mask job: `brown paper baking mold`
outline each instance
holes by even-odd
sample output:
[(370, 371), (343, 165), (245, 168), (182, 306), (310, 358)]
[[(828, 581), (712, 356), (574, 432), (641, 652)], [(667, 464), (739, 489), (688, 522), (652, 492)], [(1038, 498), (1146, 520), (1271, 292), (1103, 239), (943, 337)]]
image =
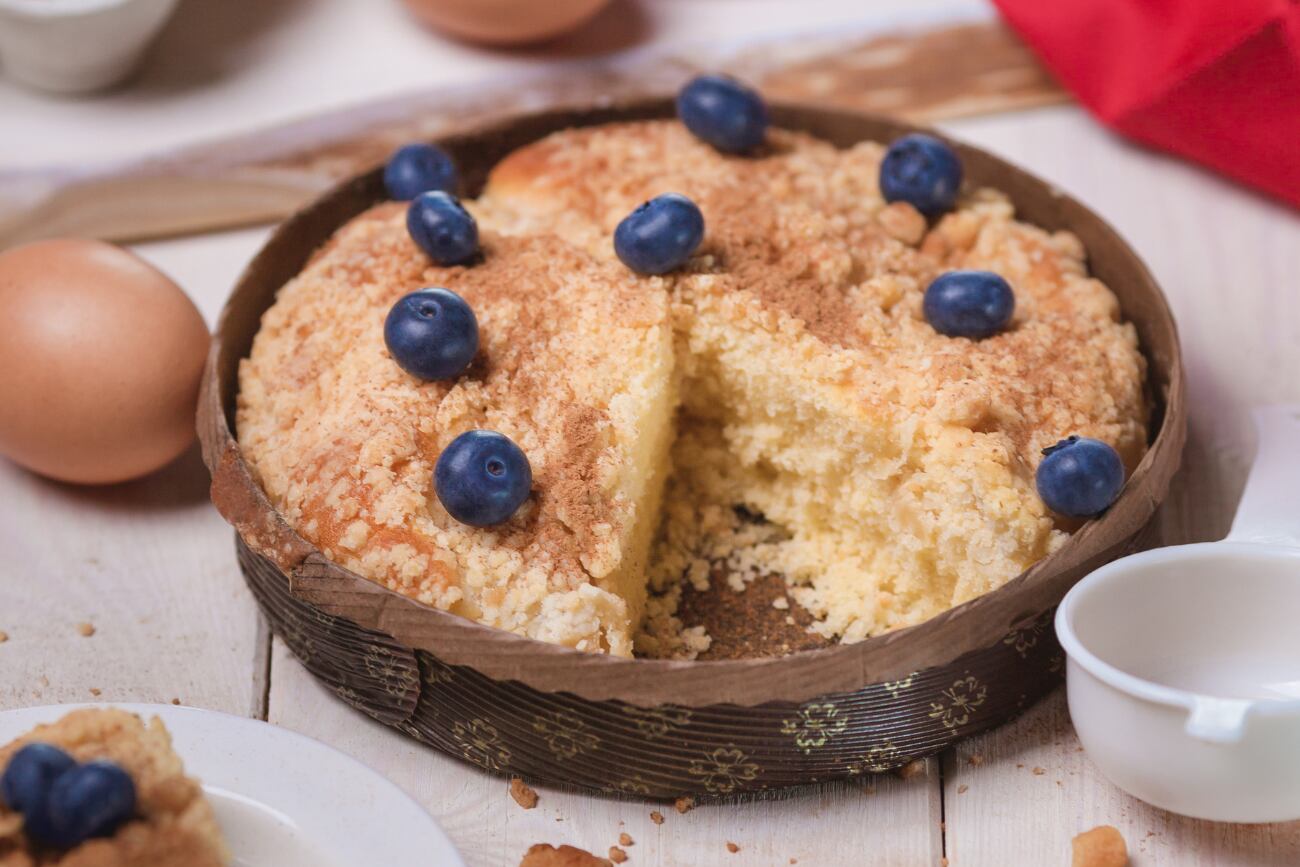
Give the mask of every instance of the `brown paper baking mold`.
[[(1154, 541), (1146, 530), (1179, 465), (1186, 434), (1182, 368), (1175, 325), (1162, 293), (1139, 258), (1103, 220), (1059, 190), (979, 149), (956, 142), (970, 184), (999, 188), (1010, 196), (1020, 218), (1050, 230), (1069, 229), (1085, 244), (1092, 273), (1113, 288), (1149, 362), (1153, 442), (1116, 503), (1102, 518), (1086, 524), (1056, 553), (998, 589), (922, 623), (860, 642), (765, 658), (696, 662), (618, 659), (540, 643), (423, 606), (333, 564), (283, 522), (252, 477), (232, 434), (238, 368), (275, 293), (340, 225), (385, 196), (377, 169), (344, 183), (282, 224), (241, 277), (219, 321), (200, 398), (199, 428), (216, 506), (238, 531), (239, 563), (271, 625), (309, 669), (348, 703), (420, 740), (484, 768), (553, 783), (655, 797), (697, 793), (721, 794), (817, 782), (894, 769), (1008, 720), (1060, 682), (1062, 658), (1051, 628), (1051, 613), (1069, 587), (1093, 568)], [(441, 140), (460, 166), (464, 194), (473, 194), (501, 156), (554, 130), (615, 120), (672, 116), (670, 100), (654, 99), (576, 110), (568, 109), (523, 116)], [(845, 146), (864, 139), (887, 141), (913, 128), (883, 118), (775, 103), (773, 121)]]

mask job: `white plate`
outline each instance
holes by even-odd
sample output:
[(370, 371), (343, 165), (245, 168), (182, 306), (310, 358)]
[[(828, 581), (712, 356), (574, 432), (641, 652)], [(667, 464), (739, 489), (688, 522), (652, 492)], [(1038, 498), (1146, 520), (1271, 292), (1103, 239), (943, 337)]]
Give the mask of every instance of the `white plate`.
[[(263, 722), (195, 708), (145, 704), (112, 704), (146, 719), (157, 715), (168, 728), (188, 773), (200, 779), (239, 867), (348, 867), (378, 864), (412, 864), (465, 867), (446, 835), (418, 804), (395, 785), (356, 760), (320, 742)], [(5, 743), (41, 723), (52, 722), (78, 707), (106, 707), (111, 705), (56, 705), (0, 712), (0, 743)]]

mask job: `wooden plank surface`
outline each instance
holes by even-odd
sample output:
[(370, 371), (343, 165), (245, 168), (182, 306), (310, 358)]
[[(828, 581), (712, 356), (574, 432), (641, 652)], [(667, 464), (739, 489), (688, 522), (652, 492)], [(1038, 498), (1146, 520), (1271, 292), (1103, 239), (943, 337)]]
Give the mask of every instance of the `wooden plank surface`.
[(81, 488), (44, 481), (0, 460), (0, 542), (6, 554), (0, 559), (0, 628), (8, 637), (0, 646), (0, 709), (99, 700), (185, 703), (245, 715), (260, 715), (263, 709), (267, 642), (259, 615), (236, 574), (230, 532), (207, 502), (207, 473), (195, 449), (164, 471), (137, 482), (101, 488)]
[(1250, 825), (1212, 823), (1185, 818), (1144, 804), (1110, 785), (1088, 759), (1071, 728), (1063, 690), (1059, 690), (1019, 720), (997, 732), (963, 743), (944, 757), (944, 780), (947, 856), (951, 867), (1005, 867), (1011, 865), (1066, 864), (1073, 835), (1105, 823), (1119, 828), (1128, 843), (1133, 867), (1284, 867), (1300, 860), (1300, 822)]

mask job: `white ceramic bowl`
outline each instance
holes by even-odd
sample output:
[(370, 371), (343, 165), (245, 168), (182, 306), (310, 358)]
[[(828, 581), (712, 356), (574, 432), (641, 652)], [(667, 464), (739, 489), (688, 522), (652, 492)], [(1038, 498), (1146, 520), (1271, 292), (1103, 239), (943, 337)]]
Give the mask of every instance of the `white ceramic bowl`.
[(1226, 541), (1157, 549), (1118, 560), (1089, 575), (1069, 592), (1058, 609), (1055, 628), (1067, 655), (1067, 694), (1073, 724), (1091, 759), (1112, 782), (1142, 800), (1180, 814), (1219, 821), (1252, 822), (1288, 821), (1300, 818), (1300, 629), (1296, 626), (1300, 592), (1300, 407), (1274, 407), (1255, 413), (1261, 437), (1258, 455), (1232, 530)]
[(174, 9), (178, 0), (0, 0), (0, 65), (8, 76), (40, 90), (65, 93), (80, 93), (102, 89), (117, 83), (133, 71), (143, 54)]

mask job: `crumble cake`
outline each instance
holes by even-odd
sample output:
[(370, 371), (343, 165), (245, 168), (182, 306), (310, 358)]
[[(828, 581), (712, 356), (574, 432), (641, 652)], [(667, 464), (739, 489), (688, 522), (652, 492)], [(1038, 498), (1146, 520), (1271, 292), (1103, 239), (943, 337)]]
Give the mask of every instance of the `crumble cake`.
[[(516, 632), (589, 650), (628, 654), (652, 588), (638, 653), (691, 656), (708, 637), (683, 633), (672, 612), (680, 580), (708, 581), (709, 563), (724, 562), (738, 585), (761, 571), (781, 572), (822, 635), (848, 641), (916, 623), (997, 587), (1061, 546), (1069, 528), (1046, 509), (1033, 485), (1041, 450), (1071, 433), (1114, 445), (1130, 471), (1146, 448), (1145, 361), (1110, 289), (1088, 275), (1079, 239), (1020, 223), (1003, 194), (973, 190), (931, 226), (910, 205), (884, 203), (877, 181), (884, 146), (869, 141), (843, 150), (806, 135), (773, 129), (757, 156), (726, 156), (698, 141), (675, 121), (646, 121), (564, 131), (518, 150), (495, 167), (479, 200), (466, 203), (486, 236), (483, 263), (467, 268), (431, 268), (402, 230), (398, 211), (383, 205), (349, 223), (277, 298), (241, 371), (237, 431), (244, 453), (277, 509), (336, 561), (415, 598)], [(465, 427), (484, 418), (520, 443), (539, 473), (532, 501), (504, 526), (483, 530), (450, 523), (432, 493), (429, 475), (440, 448)], [(402, 294), (428, 284), (462, 293), (480, 315), (485, 351), (463, 383), (416, 383), (387, 359), (380, 334), (385, 310)], [(617, 223), (641, 202), (670, 190), (688, 195), (706, 216), (706, 239), (684, 269), (662, 277), (637, 277), (618, 263), (609, 240)], [(1007, 331), (979, 342), (941, 336), (921, 312), (924, 289), (938, 273), (957, 268), (994, 270), (1016, 287), (1016, 315)], [(567, 414), (585, 413), (582, 436), (567, 427)]]
[(75, 761), (108, 760), (124, 769), (134, 784), (136, 796), (135, 816), (108, 837), (91, 839), (65, 851), (36, 846), (23, 832), (23, 817), (0, 802), (0, 867), (222, 867), (230, 861), (210, 806), (196, 780), (185, 775), (182, 761), (172, 749), (170, 735), (157, 717), (145, 723), (136, 715), (112, 708), (74, 710), (56, 722), (42, 725), (0, 748), (0, 769), (5, 768), (18, 749), (32, 743), (48, 744), (67, 752)]
[[(629, 655), (645, 601), (647, 560), (666, 472), (676, 390), (668, 296), (643, 291), (639, 280), (618, 265), (600, 261), (554, 236), (516, 237), (484, 232), (481, 264), (435, 267), (409, 240), (401, 206), (385, 203), (351, 221), (282, 291), (264, 318), (251, 355), (241, 367), (237, 423), (241, 447), (276, 508), (331, 559), (414, 599), (520, 634), (585, 650)], [(529, 455), (536, 493), (509, 522), (478, 529), (455, 521), (433, 494), (431, 476), (439, 454), (459, 433), (486, 425), (509, 436)], [(461, 295), (475, 310), (482, 338), (479, 360), (453, 382), (419, 381), (393, 364), (382, 340), (383, 315), (401, 295), (424, 286), (443, 286)]]

